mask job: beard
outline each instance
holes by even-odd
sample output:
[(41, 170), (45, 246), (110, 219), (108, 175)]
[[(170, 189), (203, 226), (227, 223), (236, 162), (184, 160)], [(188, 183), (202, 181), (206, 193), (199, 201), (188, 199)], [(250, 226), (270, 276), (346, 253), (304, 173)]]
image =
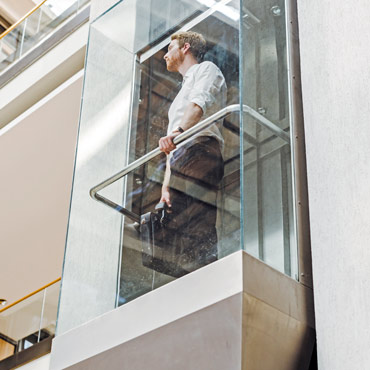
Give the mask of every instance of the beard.
[(179, 67), (180, 67), (184, 60), (184, 56), (180, 53), (176, 54), (178, 55), (172, 57), (172, 58), (166, 60), (166, 62), (167, 70), (171, 72), (178, 72)]
[(176, 64), (172, 61), (168, 61), (170, 60), (166, 61), (167, 70), (170, 72), (175, 72), (177, 71)]

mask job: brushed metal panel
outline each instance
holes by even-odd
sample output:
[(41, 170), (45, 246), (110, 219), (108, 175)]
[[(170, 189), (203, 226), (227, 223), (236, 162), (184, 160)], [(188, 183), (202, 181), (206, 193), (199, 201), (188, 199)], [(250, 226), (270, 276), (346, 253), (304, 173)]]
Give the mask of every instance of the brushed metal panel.
[(306, 370), (309, 366), (313, 348), (315, 336), (315, 331), (304, 323), (299, 321), (271, 306), (243, 292), (243, 294), (242, 366), (242, 370)]
[(315, 329), (314, 305), (313, 300), (313, 293), (312, 289), (302, 284), (269, 266), (263, 262), (244, 252), (243, 253), (243, 291), (272, 306), (295, 319), (304, 323)]

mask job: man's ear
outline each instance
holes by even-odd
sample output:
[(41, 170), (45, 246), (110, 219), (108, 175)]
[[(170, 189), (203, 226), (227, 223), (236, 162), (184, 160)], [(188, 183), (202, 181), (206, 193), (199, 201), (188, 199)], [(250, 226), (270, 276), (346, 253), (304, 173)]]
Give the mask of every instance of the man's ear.
[(187, 53), (190, 49), (190, 44), (188, 43), (184, 43), (183, 47), (182, 48), (184, 53)]

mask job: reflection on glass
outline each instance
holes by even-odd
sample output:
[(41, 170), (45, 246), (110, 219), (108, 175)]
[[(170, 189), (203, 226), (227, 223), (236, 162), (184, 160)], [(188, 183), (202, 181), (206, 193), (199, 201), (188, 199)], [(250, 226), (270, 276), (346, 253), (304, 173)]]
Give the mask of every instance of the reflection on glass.
[[(240, 249), (240, 184), (238, 180), (239, 166), (239, 112), (227, 116), (180, 147), (166, 158), (164, 154), (143, 165), (128, 176), (126, 184), (126, 207), (144, 218), (151, 212), (153, 217), (165, 219), (163, 228), (150, 235), (151, 241), (146, 239), (144, 226), (140, 228), (141, 234), (129, 219), (125, 218), (122, 245), (119, 304), (126, 302), (187, 273)], [(202, 94), (210, 94), (211, 103), (200, 119), (204, 119), (228, 105), (238, 103), (239, 84), (238, 45), (238, 5), (236, 1), (220, 2), (221, 7), (215, 7), (216, 2), (178, 2), (186, 11), (175, 13), (172, 4), (168, 2), (169, 9), (166, 14), (159, 13), (155, 0), (150, 10), (152, 14), (147, 41), (165, 36), (167, 41), (137, 51), (139, 57), (135, 67), (136, 78), (133, 99), (133, 112), (131, 122), (131, 136), (129, 154), (131, 162), (158, 146), (159, 139), (171, 133), (181, 121), (175, 114), (184, 114), (186, 105), (192, 97), (199, 105), (204, 105)], [(168, 71), (164, 56), (169, 60), (169, 67), (171, 71), (171, 50), (168, 54), (170, 31), (177, 21), (177, 26), (202, 34), (207, 43), (201, 63), (188, 70), (184, 82), (181, 73)], [(171, 209), (157, 212), (155, 208), (163, 195), (162, 190), (167, 162), (170, 161), (171, 175), (169, 180)], [(168, 116), (172, 110), (172, 122)], [(219, 85), (217, 79), (225, 81)], [(218, 86), (211, 90), (208, 86)]]
[(65, 1), (51, 0), (47, 0), (44, 4), (31, 14), (21, 23), (9, 33), (0, 39), (1, 50), (0, 55), (0, 71), (4, 70), (13, 62), (17, 60), (40, 42), (68, 19), (76, 14), (89, 1), (85, 0), (69, 0)]

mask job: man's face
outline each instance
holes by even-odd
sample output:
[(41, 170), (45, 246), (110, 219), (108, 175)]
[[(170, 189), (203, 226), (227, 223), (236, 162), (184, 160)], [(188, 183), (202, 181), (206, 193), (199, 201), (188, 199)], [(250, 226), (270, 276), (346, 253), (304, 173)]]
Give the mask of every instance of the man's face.
[(184, 54), (182, 50), (182, 49), (179, 48), (179, 43), (177, 39), (171, 41), (168, 48), (168, 52), (165, 54), (164, 58), (166, 62), (167, 68), (167, 70), (172, 72), (176, 72), (180, 69), (179, 68), (183, 62), (184, 58)]

